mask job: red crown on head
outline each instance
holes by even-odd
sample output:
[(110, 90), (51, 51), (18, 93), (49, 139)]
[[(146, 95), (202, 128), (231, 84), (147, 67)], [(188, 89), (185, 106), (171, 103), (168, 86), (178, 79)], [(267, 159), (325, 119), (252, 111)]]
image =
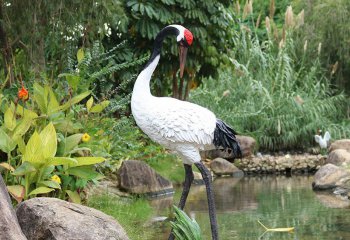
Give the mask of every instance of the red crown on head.
[(189, 30), (185, 29), (184, 32), (184, 36), (188, 44), (191, 45), (193, 41), (193, 36), (191, 32)]

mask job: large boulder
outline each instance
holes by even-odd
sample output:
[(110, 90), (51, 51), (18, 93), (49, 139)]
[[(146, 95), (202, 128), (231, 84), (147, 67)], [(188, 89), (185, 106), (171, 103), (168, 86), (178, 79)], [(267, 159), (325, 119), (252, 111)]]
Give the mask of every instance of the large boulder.
[(329, 154), (327, 159), (327, 163), (331, 163), (335, 165), (340, 166), (344, 164), (346, 164), (345, 165), (350, 163), (350, 152), (344, 149), (335, 149)]
[[(254, 152), (256, 145), (256, 140), (253, 138), (248, 136), (244, 136), (236, 135), (237, 139), (240, 145), (242, 153), (242, 157), (246, 157), (251, 156)], [(212, 149), (214, 150), (210, 150), (206, 151), (200, 153), (203, 158), (215, 159), (216, 158), (233, 159), (234, 158), (233, 153), (234, 152), (230, 149), (222, 150), (224, 149)]]
[(228, 161), (222, 158), (216, 158), (210, 163), (210, 167), (214, 174), (220, 176), (225, 175), (227, 175), (239, 177), (245, 176), (244, 175), (243, 171), (239, 169), (234, 165)]
[(315, 173), (314, 177), (313, 188), (316, 190), (321, 190), (332, 189), (336, 187), (347, 187), (350, 177), (350, 172), (346, 170), (334, 165), (329, 163), (323, 166)]
[(16, 213), (23, 231), (27, 238), (33, 240), (45, 239), (56, 240), (127, 240), (129, 239), (126, 233), (119, 223), (116, 220), (100, 211), (84, 206), (68, 202), (54, 198), (35, 198), (25, 201), (18, 205)]
[(342, 140), (338, 140), (332, 143), (329, 148), (329, 152), (331, 152), (337, 149), (344, 149), (348, 151), (349, 153), (350, 151), (350, 139), (340, 139)]
[(22, 232), (19, 224), (17, 218), (16, 214), (12, 206), (10, 198), (5, 184), (2, 178), (1, 173), (0, 176), (0, 229), (0, 239), (13, 240), (23, 240), (27, 239)]
[(133, 160), (128, 160), (123, 162), (117, 173), (119, 188), (130, 193), (137, 194), (163, 195), (174, 192), (172, 183), (160, 175), (153, 169), (145, 163), (141, 161)]

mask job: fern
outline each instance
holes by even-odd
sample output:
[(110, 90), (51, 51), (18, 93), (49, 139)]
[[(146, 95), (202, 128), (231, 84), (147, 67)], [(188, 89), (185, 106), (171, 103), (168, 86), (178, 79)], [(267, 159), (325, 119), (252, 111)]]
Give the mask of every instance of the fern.
[(95, 42), (90, 49), (85, 49), (83, 58), (77, 65), (75, 59), (71, 57), (68, 60), (68, 65), (69, 73), (61, 74), (63, 76), (73, 77), (79, 82), (75, 90), (79, 92), (88, 90), (92, 90), (95, 99), (110, 99), (109, 113), (118, 111), (118, 115), (126, 111), (127, 111), (130, 100), (130, 95), (132, 82), (135, 78), (135, 76), (130, 74), (130, 68), (136, 67), (142, 64), (147, 60), (148, 56), (143, 56), (137, 59), (133, 60), (133, 56), (128, 48), (127, 44), (125, 41), (108, 50), (104, 50), (104, 49), (100, 42)]

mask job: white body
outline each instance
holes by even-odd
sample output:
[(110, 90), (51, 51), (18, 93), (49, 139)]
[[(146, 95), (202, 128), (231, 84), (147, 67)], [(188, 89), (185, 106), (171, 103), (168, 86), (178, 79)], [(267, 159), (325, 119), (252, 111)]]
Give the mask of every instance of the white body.
[(320, 148), (323, 149), (327, 148), (328, 143), (331, 138), (330, 134), (327, 130), (327, 132), (325, 132), (324, 137), (323, 137), (319, 135), (315, 135), (315, 140), (318, 144), (319, 143)]
[(155, 97), (151, 95), (149, 84), (153, 72), (159, 61), (159, 54), (150, 65), (140, 73), (135, 83), (131, 101), (131, 105), (132, 113), (138, 126), (154, 141), (164, 146), (169, 149), (176, 151), (182, 158), (184, 163), (191, 164), (200, 161), (199, 149), (201, 150), (213, 148), (212, 142), (214, 137), (214, 132), (216, 125), (216, 117), (211, 111), (198, 105), (172, 98), (166, 97)]

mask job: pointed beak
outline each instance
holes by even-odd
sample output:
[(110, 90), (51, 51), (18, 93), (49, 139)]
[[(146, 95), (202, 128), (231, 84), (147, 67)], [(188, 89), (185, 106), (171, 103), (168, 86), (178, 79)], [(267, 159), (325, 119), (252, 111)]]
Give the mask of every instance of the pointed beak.
[(184, 77), (183, 76), (186, 60), (187, 52), (188, 48), (182, 45), (179, 45), (179, 53), (180, 69), (180, 78)]

